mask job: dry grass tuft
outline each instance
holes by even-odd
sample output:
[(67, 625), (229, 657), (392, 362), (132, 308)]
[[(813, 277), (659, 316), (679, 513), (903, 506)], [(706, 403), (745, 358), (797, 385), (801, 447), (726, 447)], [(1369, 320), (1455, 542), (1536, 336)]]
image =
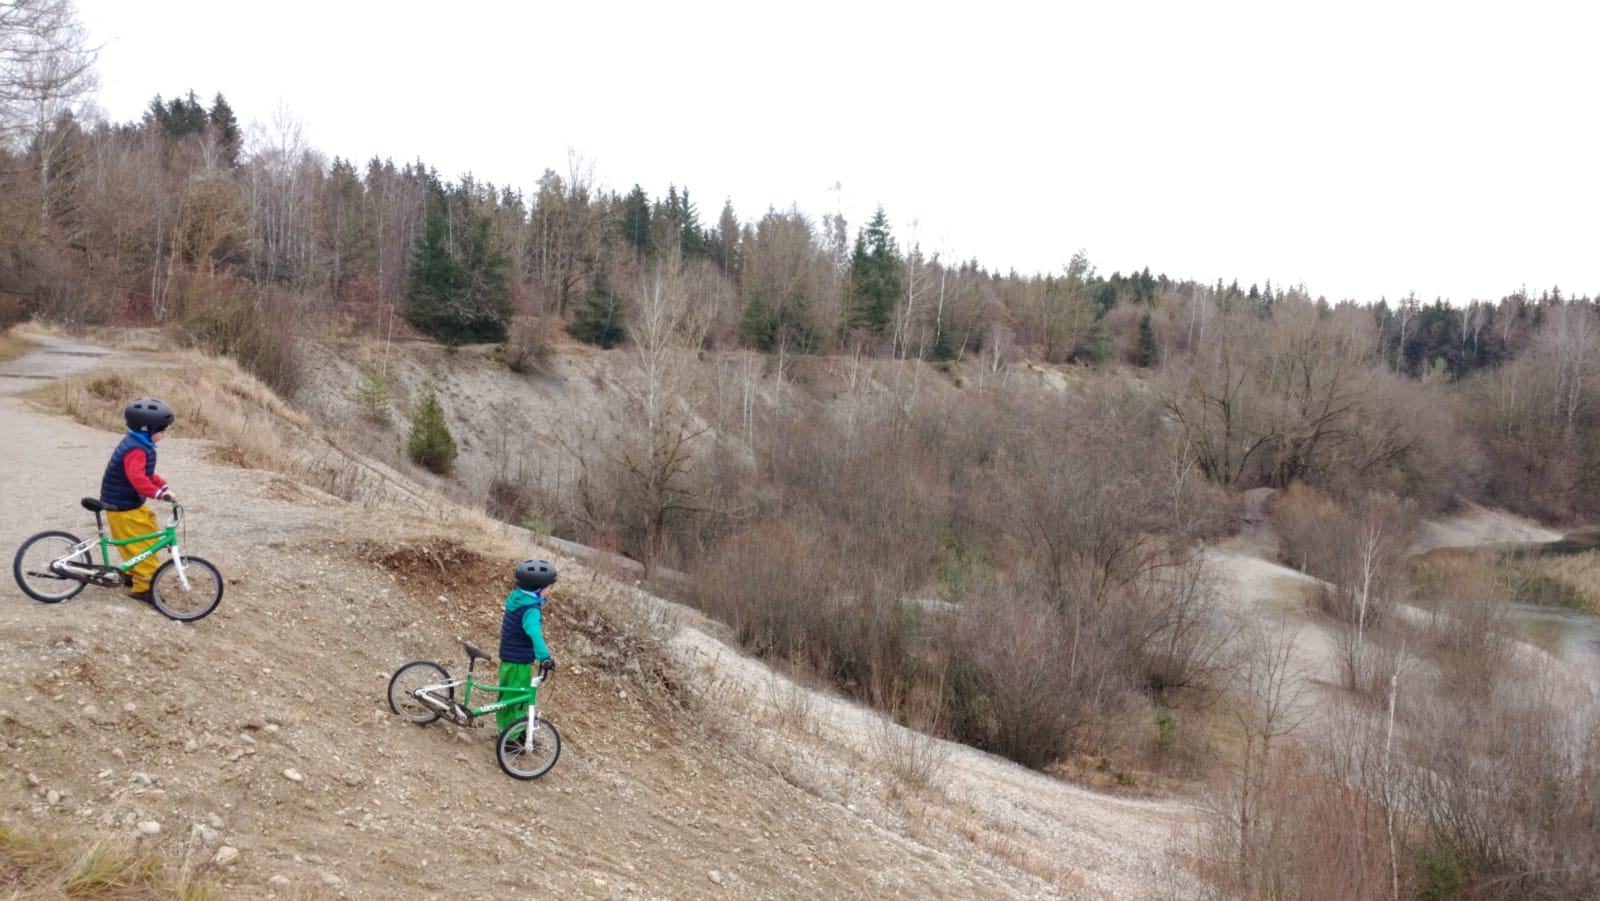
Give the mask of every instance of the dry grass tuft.
[(1518, 584), (1544, 596), (1530, 600), (1556, 601), (1558, 605), (1578, 609), (1591, 614), (1600, 615), (1600, 550), (1567, 555), (1524, 558), (1516, 568), (1519, 577)]
[(29, 341), (25, 335), (18, 334), (14, 329), (9, 331), (0, 332), (0, 362), (12, 360), (20, 356), (33, 346), (33, 342)]
[(942, 772), (951, 752), (950, 744), (915, 729), (899, 726), (887, 717), (883, 717), (872, 737), (872, 746), (878, 767), (890, 774), (900, 784), (914, 791), (919, 791), (939, 782)]
[(129, 399), (140, 396), (157, 396), (171, 404), (177, 417), (174, 435), (212, 440), (228, 450), (226, 459), (253, 468), (291, 470), (295, 458), (284, 432), (309, 430), (309, 418), (288, 406), (268, 388), (229, 360), (189, 351), (169, 355), (172, 365), (86, 374), (63, 379), (30, 392), (25, 396), (46, 410), (67, 415), (85, 425), (121, 433), (123, 409)]
[(163, 898), (197, 901), (223, 897), (214, 885), (186, 873), (176, 877), (165, 872), (155, 855), (139, 851), (127, 840), (44, 839), (20, 834), (0, 825), (0, 883), (10, 899), (103, 899), (109, 901)]

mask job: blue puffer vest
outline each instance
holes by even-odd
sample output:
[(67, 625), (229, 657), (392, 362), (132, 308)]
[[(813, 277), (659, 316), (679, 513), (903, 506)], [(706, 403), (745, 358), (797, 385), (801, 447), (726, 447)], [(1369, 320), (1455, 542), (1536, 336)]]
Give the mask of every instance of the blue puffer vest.
[(525, 596), (534, 600), (506, 611), (502, 623), (502, 632), (499, 650), (499, 658), (502, 663), (532, 664), (537, 658), (535, 646), (524, 624), (524, 618), (531, 613), (536, 616), (542, 616), (543, 599), (530, 592), (522, 592)]
[(144, 450), (146, 456), (145, 473), (147, 478), (155, 474), (157, 452), (153, 441), (128, 433), (115, 449), (103, 476), (100, 498), (108, 510), (121, 511), (133, 510), (143, 505), (144, 499), (129, 481), (124, 470), (124, 458), (128, 452), (136, 448)]

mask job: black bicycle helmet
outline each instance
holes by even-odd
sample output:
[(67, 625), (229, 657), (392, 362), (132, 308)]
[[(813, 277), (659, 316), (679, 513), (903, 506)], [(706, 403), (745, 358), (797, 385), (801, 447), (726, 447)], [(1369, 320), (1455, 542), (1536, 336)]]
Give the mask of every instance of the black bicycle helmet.
[(151, 434), (161, 432), (170, 426), (175, 418), (173, 409), (161, 400), (149, 397), (141, 397), (132, 401), (126, 406), (124, 414), (128, 428), (133, 431)]
[(557, 572), (554, 566), (544, 560), (538, 559), (530, 559), (518, 564), (515, 570), (515, 576), (518, 587), (525, 591), (539, 591), (557, 582)]

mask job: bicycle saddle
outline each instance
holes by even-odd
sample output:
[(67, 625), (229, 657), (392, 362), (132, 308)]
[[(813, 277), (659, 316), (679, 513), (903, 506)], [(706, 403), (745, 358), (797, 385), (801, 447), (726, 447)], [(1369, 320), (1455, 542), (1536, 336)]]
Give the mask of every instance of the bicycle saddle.
[(478, 659), (491, 660), (494, 658), (470, 642), (464, 642), (466, 652), (468, 653), (470, 659)]
[(94, 512), (103, 512), (106, 508), (102, 501), (96, 498), (85, 497), (81, 499), (81, 505), (87, 510)]

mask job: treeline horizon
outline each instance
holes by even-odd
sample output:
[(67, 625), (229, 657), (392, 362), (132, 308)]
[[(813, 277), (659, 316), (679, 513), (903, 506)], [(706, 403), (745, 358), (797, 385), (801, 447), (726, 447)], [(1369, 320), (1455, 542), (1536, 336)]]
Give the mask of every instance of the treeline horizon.
[[(502, 340), (513, 310), (578, 319), (578, 335), (609, 345), (625, 335), (629, 271), (641, 261), (674, 254), (687, 265), (710, 263), (738, 296), (714, 337), (721, 345), (827, 353), (870, 339), (895, 356), (943, 360), (980, 352), (1006, 328), (1047, 362), (1153, 362), (1151, 346), (1117, 347), (1106, 316), (1121, 304), (1148, 311), (1158, 294), (1208, 292), (1222, 304), (1270, 305), (1285, 296), (1312, 297), (1306, 287), (1172, 278), (1149, 270), (1101, 276), (1080, 250), (1059, 273), (997, 274), (975, 259), (951, 261), (898, 245), (882, 208), (851, 237), (843, 217), (826, 214), (819, 223), (793, 206), (745, 221), (725, 202), (715, 223), (705, 224), (688, 188), (669, 185), (666, 196), (652, 199), (638, 184), (626, 193), (597, 191), (592, 173), (574, 158), (565, 176), (547, 168), (533, 192), (476, 181), (470, 173), (447, 182), (421, 160), (400, 165), (375, 156), (362, 167), (304, 144), (295, 125), (286, 123), (246, 156), (239, 120), (221, 93), (205, 107), (192, 92), (169, 101), (156, 94), (139, 122), (81, 124), (64, 112), (13, 158), (8, 175), (34, 170), (42, 228), (34, 260), (15, 258), (4, 288), (35, 313), (164, 320), (175, 288), (156, 268), (176, 262), (246, 279), (256, 289), (288, 288), (325, 309), (366, 303), (402, 308), (416, 327), (443, 340)], [(1415, 297), (1370, 300), (1390, 364), (1413, 375), (1440, 365), (1456, 376), (1505, 359), (1505, 342), (1494, 340), (1493, 322), (1528, 307), (1593, 302), (1555, 288), (1459, 305)], [(166, 204), (139, 203), (139, 221), (105, 222), (91, 216), (76, 184), (88, 176), (97, 189), (162, 190)], [(100, 296), (72, 298), (72, 289), (29, 282), (27, 269), (42, 277), (50, 250), (101, 269), (100, 278), (74, 287)], [(430, 254), (454, 270), (419, 286), (413, 264)], [(417, 298), (432, 286), (457, 295), (442, 319)], [(156, 185), (121, 184), (142, 152)], [(1088, 325), (1064, 336), (1051, 311), (1088, 316)], [(889, 308), (905, 293), (906, 322), (893, 321)], [(114, 241), (92, 241), (97, 226), (110, 231)], [(931, 314), (914, 310), (918, 300), (935, 308)], [(1006, 316), (984, 315), (996, 303)]]
[[(1586, 355), (1596, 302), (1551, 290), (1458, 307), (1411, 297), (1368, 305), (1311, 298), (1304, 289), (1175, 280), (1149, 271), (1101, 276), (1080, 251), (1060, 274), (991, 274), (976, 261), (950, 262), (898, 244), (883, 209), (853, 234), (837, 215), (816, 223), (793, 207), (744, 222), (727, 203), (714, 225), (705, 225), (686, 188), (652, 199), (638, 185), (625, 194), (596, 192), (591, 174), (576, 164), (564, 175), (547, 169), (532, 194), (471, 180), (444, 182), (422, 163), (328, 161), (287, 125), (246, 153), (236, 116), (221, 93), (205, 106), (192, 94), (170, 100), (154, 97), (141, 121), (84, 127), (66, 112), (1, 158), (8, 199), (0, 227), (0, 320), (38, 316), (69, 324), (132, 323), (176, 326), (195, 341), (238, 357), (279, 389), (292, 390), (297, 376), (283, 337), (313, 321), (337, 319), (374, 335), (409, 328), (443, 342), (525, 340), (530, 330), (556, 328), (605, 348), (627, 342), (654, 280), (668, 270), (696, 305), (701, 347), (791, 355), (843, 354), (938, 363), (965, 359), (996, 368), (1022, 361), (1127, 368), (1169, 380), (1230, 344), (1219, 328), (1257, 330), (1286, 310), (1309, 308), (1327, 329), (1362, 332), (1339, 340), (1357, 369), (1377, 365), (1414, 382), (1484, 387), (1531, 349), (1561, 357), (1546, 388), (1558, 427), (1528, 425), (1500, 450), (1517, 458), (1488, 470), (1523, 474), (1463, 495), (1559, 522), (1600, 513), (1600, 498), (1578, 427), (1592, 379)], [(1248, 417), (1218, 426), (1254, 448), (1240, 453), (1199, 440), (1208, 476), (1230, 487), (1287, 486), (1304, 465), (1258, 462), (1267, 455), (1305, 456), (1268, 424), (1252, 435)], [(1205, 439), (1211, 412), (1240, 413), (1238, 399), (1207, 397), (1202, 387), (1179, 417)], [(1523, 490), (1539, 471), (1554, 479), (1550, 490)], [(1508, 433), (1500, 422), (1478, 437)], [(1343, 431), (1311, 437), (1311, 446)]]

